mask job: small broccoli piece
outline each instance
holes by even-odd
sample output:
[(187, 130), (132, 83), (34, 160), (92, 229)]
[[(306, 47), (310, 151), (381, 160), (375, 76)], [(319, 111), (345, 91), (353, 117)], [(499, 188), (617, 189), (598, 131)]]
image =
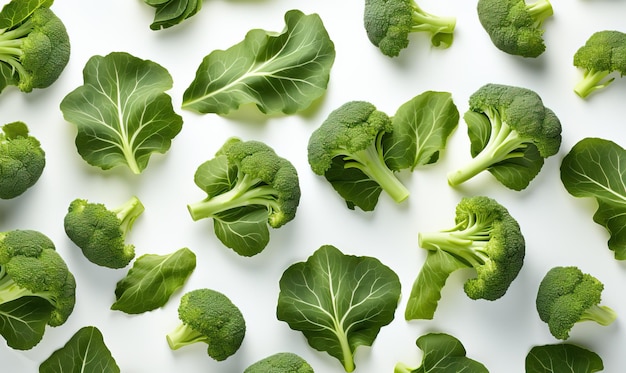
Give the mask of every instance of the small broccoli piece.
[(308, 161), (314, 173), (325, 176), (335, 189), (346, 201), (349, 208), (359, 207), (365, 211), (373, 210), (383, 189), (395, 201), (399, 203), (403, 201), (409, 196), (409, 192), (385, 162), (382, 144), (383, 136), (393, 130), (391, 119), (384, 113), (378, 110), (370, 103), (362, 101), (353, 101), (347, 103), (330, 113), (326, 120), (311, 135), (308, 145)]
[(52, 241), (42, 233), (32, 230), (14, 230), (0, 233), (0, 332), (5, 338), (10, 347), (22, 350), (30, 349), (40, 342), (44, 334), (46, 324), (53, 327), (64, 324), (72, 312), (75, 304), (75, 279), (62, 257), (58, 254)]
[(218, 291), (204, 288), (191, 291), (182, 296), (178, 310), (179, 318), (181, 322), (176, 328), (166, 335), (169, 347), (173, 350), (195, 343), (208, 343), (207, 352), (210, 357), (217, 361), (222, 361), (235, 354), (242, 344), (245, 335), (246, 327), (244, 318), (238, 307), (233, 304), (228, 297)]
[(130, 231), (137, 217), (144, 212), (144, 206), (138, 198), (134, 196), (116, 208), (110, 209), (101, 203), (93, 203), (83, 199), (76, 199), (70, 203), (64, 222), (65, 232), (72, 242), (81, 249), (85, 257), (94, 264), (111, 268), (122, 268), (128, 265), (135, 255), (135, 245), (125, 243), (126, 237)]
[(213, 217), (216, 234), (223, 243), (241, 255), (250, 256), (257, 254), (265, 248), (269, 240), (268, 226), (278, 229), (295, 218), (301, 195), (297, 170), (288, 160), (277, 155), (271, 147), (259, 141), (243, 141), (237, 138), (231, 138), (223, 145), (214, 158), (200, 165), (195, 174), (195, 184), (209, 195), (204, 199), (186, 206), (194, 221)]
[(245, 369), (243, 373), (314, 373), (313, 368), (301, 357), (295, 353), (285, 352), (277, 353), (256, 362)]
[(495, 46), (502, 51), (509, 54), (532, 58), (539, 57), (546, 49), (543, 37), (544, 32), (543, 23), (546, 19), (553, 15), (553, 9), (549, 0), (537, 0), (527, 4), (525, 0), (479, 0), (477, 4), (477, 10), (480, 23), (488, 34)]
[(452, 272), (464, 268), (473, 268), (477, 276), (466, 281), (464, 285), (464, 292), (472, 299), (496, 300), (504, 295), (522, 267), (525, 255), (525, 241), (518, 223), (509, 213), (507, 209), (491, 198), (480, 196), (463, 198), (456, 206), (455, 226), (449, 229), (436, 232), (419, 232), (418, 237), (419, 245), (428, 251), (428, 256), (414, 284), (405, 314), (407, 320), (417, 318), (432, 318), (446, 280)]
[(551, 334), (558, 339), (565, 340), (569, 338), (569, 333), (576, 323), (586, 321), (593, 321), (604, 326), (610, 325), (617, 317), (615, 311), (608, 307), (601, 305), (601, 294), (605, 286), (596, 278), (589, 274), (583, 273), (578, 267), (572, 266), (565, 267), (555, 267), (549, 270), (540, 283), (536, 299), (536, 307), (541, 320), (548, 324)]
[(613, 73), (619, 73), (620, 77), (626, 74), (626, 33), (612, 30), (597, 31), (589, 37), (584, 46), (580, 47), (573, 56), (573, 65), (579, 68), (583, 71), (583, 76), (574, 87), (574, 92), (582, 98), (586, 98), (590, 94), (595, 91), (605, 88), (615, 80), (615, 76), (609, 76)]
[(40, 142), (34, 137), (29, 135), (29, 130), (25, 123), (21, 122), (13, 122), (3, 126), (0, 136), (0, 198), (5, 199), (12, 199), (22, 194), (36, 183), (42, 174), (45, 166), (45, 153), (41, 146)]
[(555, 113), (544, 105), (539, 95), (532, 90), (519, 87), (495, 84), (487, 84), (472, 94), (469, 100), (469, 109), (464, 116), (471, 142), (471, 151), (473, 159), (458, 169), (448, 174), (448, 181), (451, 186), (456, 186), (470, 179), (485, 170), (489, 170), (504, 186), (515, 190), (521, 190), (527, 187), (532, 179), (538, 174), (543, 165), (545, 159), (557, 153), (561, 143), (561, 123)]
[[(0, 64), (7, 64), (13, 73), (14, 77), (9, 83), (16, 84), (21, 91), (30, 92), (35, 88), (46, 88), (56, 81), (69, 61), (70, 53), (70, 43), (68, 34), (62, 21), (45, 5), (40, 5), (29, 13), (15, 7), (27, 7), (17, 0), (13, 0), (0, 11), (0, 16), (4, 15), (7, 19), (20, 22), (10, 24), (0, 30)], [(15, 20), (14, 13), (19, 15), (26, 14), (24, 19)]]
[(446, 48), (453, 43), (453, 34), (456, 24), (456, 18), (433, 15), (422, 10), (414, 0), (366, 0), (364, 12), (364, 26), (369, 39), (373, 45), (377, 46), (383, 54), (392, 57), (398, 56), (401, 50), (409, 45), (409, 34), (413, 32), (425, 32), (431, 35), (432, 46)]

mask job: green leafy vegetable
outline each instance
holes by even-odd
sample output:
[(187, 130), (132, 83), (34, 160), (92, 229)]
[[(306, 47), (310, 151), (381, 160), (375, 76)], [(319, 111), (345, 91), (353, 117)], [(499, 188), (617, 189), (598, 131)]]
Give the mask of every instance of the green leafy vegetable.
[(599, 138), (584, 138), (572, 147), (568, 154), (563, 159), (561, 165), (561, 179), (564, 186), (569, 193), (575, 197), (581, 198), (585, 197), (594, 198), (597, 202), (598, 206), (593, 218), (596, 223), (606, 228), (610, 236), (607, 247), (614, 252), (615, 260), (626, 260), (626, 150), (612, 141)]
[(137, 314), (153, 310), (166, 304), (172, 294), (183, 285), (196, 267), (196, 255), (186, 247), (172, 253), (164, 255), (148, 254), (143, 255), (136, 259), (132, 267), (124, 278), (118, 282), (115, 290), (116, 300), (111, 307), (112, 310), (118, 310), (130, 314)]
[(166, 69), (154, 62), (140, 59), (124, 52), (113, 52), (106, 56), (92, 56), (83, 70), (84, 84), (68, 94), (61, 103), (60, 107), (66, 120), (77, 126), (76, 148), (87, 163), (105, 170), (121, 165), (126, 165), (137, 175), (146, 168), (151, 154), (155, 152), (164, 153), (169, 149), (172, 139), (182, 130), (182, 118), (174, 112), (170, 96), (163, 92), (172, 87), (173, 83), (171, 77)]
[(355, 369), (354, 352), (358, 346), (371, 346), (382, 327), (388, 324), (393, 320), (400, 296), (400, 282), (395, 272), (373, 257), (346, 255), (331, 245), (323, 245), (305, 262), (295, 263), (285, 270), (279, 282), (280, 289), (277, 308), (277, 318), (288, 323), (291, 329), (302, 331), (313, 349), (326, 352), (340, 361), (348, 373)]
[(406, 364), (401, 362), (397, 363), (394, 369), (394, 373), (448, 373), (452, 372), (485, 373), (489, 372), (483, 364), (470, 358), (466, 357), (466, 350), (460, 341), (456, 338), (450, 335), (443, 333), (429, 333), (418, 338), (416, 342), (417, 346), (423, 351), (423, 357), (421, 366), (416, 368), (410, 368)]
[(97, 327), (91, 326), (86, 326), (77, 331), (63, 347), (55, 351), (39, 366), (39, 373), (80, 373), (87, 372), (110, 373), (119, 373), (120, 369), (110, 351), (106, 345), (101, 331)]
[(525, 359), (525, 368), (526, 373), (591, 373), (601, 371), (604, 369), (603, 361), (599, 355), (594, 352), (572, 344), (563, 343), (561, 344), (545, 345), (532, 347)]
[(334, 44), (331, 40), (318, 14), (306, 15), (297, 10), (290, 10), (285, 15), (286, 29), (281, 33), (271, 32), (259, 29), (250, 30), (243, 41), (225, 50), (215, 50), (204, 58), (197, 71), (196, 77), (184, 93), (182, 107), (202, 113), (226, 114), (246, 103), (254, 103), (264, 113), (281, 113), (291, 114), (307, 108), (325, 92), (335, 55)]
[(202, 6), (203, 0), (143, 0), (146, 4), (156, 8), (154, 19), (150, 27), (153, 30), (158, 30), (168, 28), (177, 25), (199, 12)]

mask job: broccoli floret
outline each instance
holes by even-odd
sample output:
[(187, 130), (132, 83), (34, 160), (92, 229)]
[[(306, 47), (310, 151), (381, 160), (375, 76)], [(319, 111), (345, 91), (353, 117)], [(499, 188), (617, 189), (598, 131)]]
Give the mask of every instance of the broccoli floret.
[(495, 46), (502, 51), (512, 55), (534, 58), (542, 54), (546, 48), (543, 37), (544, 32), (543, 23), (546, 19), (553, 15), (553, 9), (551, 3), (547, 0), (537, 0), (527, 4), (525, 0), (479, 0), (477, 4), (478, 19)]
[(464, 285), (464, 292), (472, 299), (496, 300), (504, 295), (522, 267), (525, 254), (525, 241), (518, 223), (509, 213), (507, 209), (491, 198), (480, 196), (465, 197), (456, 205), (455, 226), (447, 230), (436, 232), (420, 232), (418, 236), (419, 245), (428, 251), (428, 256), (414, 284), (405, 313), (406, 319), (425, 318), (429, 319), (433, 317), (444, 284), (451, 273), (461, 268), (473, 268), (477, 276), (466, 281)]
[[(0, 64), (7, 64), (13, 73), (14, 78), (5, 83), (16, 84), (21, 91), (30, 92), (35, 88), (46, 88), (56, 81), (69, 61), (70, 51), (70, 43), (68, 34), (63, 23), (49, 8), (49, 4), (40, 4), (30, 12), (24, 11), (24, 7), (31, 6), (22, 1), (14, 0), (0, 10), (0, 18), (11, 20), (11, 23), (3, 22), (0, 26)], [(24, 17), (15, 17), (16, 13)]]
[(273, 228), (279, 228), (295, 218), (301, 195), (297, 170), (288, 160), (277, 155), (273, 149), (264, 143), (257, 141), (243, 141), (237, 138), (231, 138), (223, 145), (214, 158), (199, 166), (194, 177), (196, 185), (207, 193), (207, 198), (186, 206), (194, 221), (213, 217), (216, 234), (223, 243), (241, 255), (250, 256), (257, 254), (265, 248), (269, 240), (268, 225)]
[(34, 137), (29, 135), (29, 130), (25, 123), (21, 122), (13, 122), (3, 126), (0, 136), (0, 198), (5, 199), (12, 199), (22, 194), (36, 183), (42, 174), (45, 166), (45, 153), (41, 146), (40, 142)]
[(619, 73), (620, 77), (626, 74), (626, 33), (612, 30), (599, 31), (591, 35), (584, 45), (577, 50), (573, 58), (573, 65), (583, 70), (583, 76), (574, 87), (574, 92), (583, 99), (593, 92), (606, 87), (615, 80), (614, 76), (609, 75), (613, 73)]
[(90, 202), (84, 199), (76, 199), (70, 203), (64, 222), (65, 232), (72, 242), (81, 249), (85, 257), (94, 264), (111, 268), (122, 268), (128, 265), (135, 256), (135, 246), (126, 242), (126, 237), (130, 231), (137, 217), (144, 212), (144, 206), (138, 198), (134, 196), (116, 208), (109, 209), (104, 204)]
[(301, 357), (295, 353), (285, 352), (277, 353), (256, 362), (245, 369), (243, 373), (314, 373), (313, 368)]
[(331, 112), (325, 121), (311, 135), (308, 145), (308, 161), (314, 173), (325, 176), (335, 189), (346, 201), (349, 208), (359, 207), (365, 211), (373, 211), (382, 189), (395, 201), (399, 203), (403, 201), (409, 196), (409, 192), (385, 162), (382, 142), (383, 136), (393, 130), (391, 119), (384, 113), (378, 110), (370, 103), (362, 101), (351, 101)]
[(598, 279), (589, 274), (582, 272), (577, 266), (568, 266), (566, 267), (555, 267), (549, 270), (540, 283), (536, 299), (536, 307), (541, 320), (548, 324), (551, 334), (558, 339), (564, 340), (569, 338), (569, 333), (576, 323), (584, 321), (594, 321), (603, 326), (610, 325), (617, 317), (615, 311), (607, 306), (600, 305), (601, 301), (601, 296), (604, 286)]
[(422, 10), (414, 0), (365, 0), (364, 25), (368, 37), (372, 44), (378, 47), (383, 54), (392, 57), (398, 56), (401, 50), (407, 47), (409, 43), (409, 34), (413, 32), (428, 32), (431, 36), (431, 42), (433, 46), (445, 48), (449, 47), (453, 41), (453, 34), (456, 24), (456, 17), (444, 17), (431, 14)]
[(473, 159), (458, 169), (448, 174), (448, 181), (451, 186), (456, 186), (470, 179), (485, 170), (489, 170), (504, 186), (515, 190), (521, 190), (527, 187), (532, 179), (538, 174), (543, 165), (545, 159), (557, 153), (561, 143), (561, 122), (551, 109), (545, 107), (539, 95), (532, 90), (519, 87), (495, 84), (487, 84), (472, 94), (469, 100), (469, 109), (464, 116), (468, 129), (468, 134), (471, 141), (471, 151)]
[(195, 343), (207, 343), (207, 354), (216, 361), (223, 361), (237, 352), (243, 341), (246, 329), (245, 321), (241, 312), (237, 306), (233, 304), (227, 296), (215, 290), (203, 288), (188, 292), (181, 297), (178, 313), (181, 323), (166, 336), (169, 347), (173, 350)]
[(30, 349), (40, 342), (43, 337), (46, 325), (54, 327), (64, 324), (72, 312), (75, 304), (75, 279), (61, 256), (57, 252), (53, 243), (46, 235), (34, 230), (14, 230), (0, 233), (0, 331), (10, 347), (22, 350)]

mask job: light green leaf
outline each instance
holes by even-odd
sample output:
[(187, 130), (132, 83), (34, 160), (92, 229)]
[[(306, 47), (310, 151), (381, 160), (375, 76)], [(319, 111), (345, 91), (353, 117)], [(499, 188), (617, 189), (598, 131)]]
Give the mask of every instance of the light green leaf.
[(104, 341), (103, 336), (99, 329), (93, 326), (88, 326), (82, 328), (75, 333), (65, 346), (55, 351), (39, 366), (39, 373), (119, 373), (120, 369)]
[(196, 255), (186, 247), (172, 253), (164, 255), (150, 254), (145, 254), (136, 259), (132, 267), (124, 278), (117, 283), (115, 291), (116, 301), (111, 305), (111, 310), (118, 310), (130, 314), (137, 314), (149, 311), (164, 306), (176, 290), (182, 287), (196, 267)]
[(32, 15), (34, 11), (42, 7), (49, 8), (52, 4), (54, 0), (14, 0), (4, 5), (0, 12), (0, 30), (7, 29), (11, 29), (21, 24)]
[(251, 206), (253, 207), (237, 208), (233, 209), (217, 214), (214, 218), (214, 231), (219, 240), (226, 246), (232, 249), (240, 255), (249, 257), (258, 254), (269, 244), (270, 234), (267, 222), (269, 213), (267, 209), (263, 206)]
[(196, 73), (196, 77), (184, 93), (183, 100), (183, 108), (203, 113), (226, 114), (243, 104), (253, 103), (264, 113), (280, 113), (291, 114), (307, 108), (326, 91), (330, 70), (335, 58), (334, 46), (318, 14), (305, 15), (297, 10), (290, 10), (285, 15), (286, 29), (280, 34), (259, 29), (250, 30), (243, 41), (225, 50), (215, 50), (204, 58)]
[(535, 346), (531, 349), (526, 357), (525, 364), (525, 373), (592, 373), (604, 370), (603, 362), (600, 356), (594, 352), (572, 344), (555, 344), (551, 345)]
[(320, 248), (305, 262), (295, 263), (285, 270), (279, 282), (280, 288), (277, 309), (277, 316), (279, 320), (287, 322), (292, 329), (301, 331), (314, 349), (327, 352), (342, 363), (346, 371), (350, 372), (354, 370), (354, 352), (358, 346), (371, 346), (382, 327), (388, 324), (393, 320), (400, 296), (400, 282), (395, 272), (374, 257), (345, 255), (333, 246), (325, 245)]
[(106, 56), (93, 56), (87, 63), (83, 71), (84, 84), (68, 94), (61, 103), (60, 107), (66, 120), (77, 126), (76, 147), (83, 159), (90, 164), (106, 170), (121, 165), (126, 165), (136, 174), (141, 173), (146, 167), (152, 152), (165, 153), (170, 147), (171, 141), (182, 129), (182, 118), (174, 112), (170, 97), (163, 92), (172, 87), (172, 79), (167, 70), (154, 62), (140, 59), (124, 52), (114, 52)]

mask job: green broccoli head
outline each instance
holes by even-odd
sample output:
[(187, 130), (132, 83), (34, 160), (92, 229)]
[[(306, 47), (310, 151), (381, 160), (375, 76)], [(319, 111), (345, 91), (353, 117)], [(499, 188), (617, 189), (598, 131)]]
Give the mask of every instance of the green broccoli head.
[(133, 196), (120, 206), (111, 210), (103, 204), (90, 202), (84, 199), (76, 199), (70, 203), (64, 222), (65, 232), (72, 242), (81, 249), (85, 257), (94, 264), (111, 268), (122, 268), (128, 265), (135, 256), (135, 246), (126, 242), (126, 236), (130, 231), (137, 217), (143, 213), (145, 207), (137, 197)]
[(75, 278), (49, 238), (40, 232), (32, 230), (14, 230), (0, 233), (0, 332), (12, 348), (29, 349), (33, 347), (42, 339), (46, 325), (57, 326), (64, 324), (72, 312), (75, 304)]
[(326, 120), (311, 135), (308, 145), (308, 161), (314, 173), (324, 176), (347, 202), (349, 208), (353, 209), (355, 205), (366, 211), (373, 210), (376, 204), (378, 197), (382, 190), (389, 194), (395, 202), (401, 202), (408, 197), (409, 191), (401, 183), (385, 162), (382, 144), (383, 136), (393, 130), (391, 119), (384, 112), (378, 111), (373, 104), (363, 101), (352, 101), (344, 104), (330, 113)]
[(237, 306), (233, 304), (227, 296), (215, 290), (203, 288), (190, 291), (182, 296), (178, 310), (179, 318), (181, 322), (175, 329), (166, 336), (168, 344), (173, 350), (195, 343), (207, 343), (207, 354), (215, 360), (222, 361), (235, 354), (242, 344), (246, 330), (245, 321), (241, 312)]
[(287, 372), (292, 373), (314, 373), (313, 368), (308, 363), (308, 362), (298, 355), (290, 352), (281, 352), (269, 356), (261, 360), (260, 360), (246, 368), (243, 373), (283, 373)]
[(456, 21), (456, 17), (441, 17), (423, 11), (414, 0), (365, 0), (364, 25), (368, 37), (372, 44), (378, 47), (383, 54), (392, 57), (398, 56), (401, 50), (409, 46), (409, 34), (413, 32), (425, 32), (430, 34), (432, 46), (447, 48), (452, 44)]
[(542, 167), (545, 159), (557, 153), (562, 140), (560, 120), (553, 111), (545, 106), (540, 96), (535, 92), (526, 88), (497, 84), (486, 84), (471, 95), (469, 101), (469, 109), (464, 118), (468, 126), (468, 134), (470, 138), (473, 159), (458, 169), (447, 174), (450, 186), (456, 186), (470, 179), (485, 170), (489, 170), (502, 184), (511, 189), (518, 190), (526, 188)]
[(574, 92), (582, 98), (586, 98), (591, 93), (606, 87), (616, 79), (610, 74), (617, 73), (622, 77), (626, 72), (626, 33), (612, 30), (604, 30), (593, 33), (583, 46), (578, 49), (574, 55), (573, 60), (573, 65), (583, 71), (583, 76), (574, 87)]
[(537, 57), (545, 51), (543, 21), (553, 15), (553, 9), (549, 0), (540, 0), (527, 4), (525, 0), (479, 0), (477, 4), (477, 10), (480, 23), (488, 34), (495, 46), (502, 51), (509, 54), (533, 58)]
[(0, 198), (5, 199), (12, 199), (22, 194), (36, 183), (42, 174), (45, 166), (45, 153), (41, 146), (40, 142), (34, 137), (29, 135), (29, 130), (25, 123), (21, 122), (13, 122), (3, 126), (0, 136)]
[[(38, 5), (39, 7), (24, 15), (25, 18), (14, 24), (9, 25), (0, 32), (0, 63), (8, 65), (14, 73), (16, 82), (19, 89), (24, 92), (30, 92), (35, 88), (46, 88), (56, 81), (69, 61), (70, 51), (70, 43), (68, 34), (62, 21), (45, 5)], [(14, 12), (16, 6), (21, 6), (14, 0), (3, 8), (0, 14)], [(14, 19), (7, 14), (8, 19)], [(24, 13), (20, 9), (20, 14)]]
[(455, 224), (451, 229), (433, 232), (420, 232), (418, 236), (419, 245), (428, 251), (427, 259), (414, 284), (405, 316), (409, 319), (416, 318), (432, 318), (443, 287), (448, 276), (457, 269), (470, 268), (475, 270), (477, 276), (466, 281), (464, 285), (465, 293), (472, 299), (496, 300), (504, 295), (522, 268), (525, 255), (525, 241), (518, 223), (509, 213), (507, 209), (493, 199), (482, 196), (465, 197), (456, 205)]
[(600, 305), (601, 301), (601, 294), (605, 286), (596, 278), (589, 274), (583, 273), (578, 267), (572, 266), (566, 267), (554, 267), (546, 273), (539, 286), (536, 298), (536, 307), (541, 320), (548, 324), (550, 332), (554, 337), (564, 340), (569, 338), (569, 333), (576, 323), (584, 321), (594, 321), (603, 326), (611, 324), (616, 318), (616, 313), (609, 307)]

